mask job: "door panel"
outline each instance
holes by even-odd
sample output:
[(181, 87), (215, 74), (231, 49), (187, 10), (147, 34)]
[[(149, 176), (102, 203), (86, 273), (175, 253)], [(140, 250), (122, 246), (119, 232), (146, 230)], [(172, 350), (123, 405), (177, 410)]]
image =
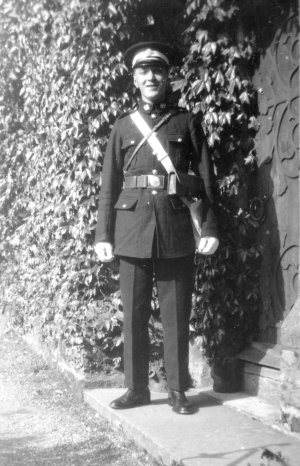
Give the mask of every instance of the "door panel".
[(266, 216), (259, 229), (257, 239), (263, 248), (261, 291), (262, 300), (261, 305), (260, 330), (257, 339), (267, 345), (280, 344), (280, 329), (282, 322), (292, 308), (297, 296), (299, 245), (299, 75), (299, 24), (297, 16), (292, 16), (278, 28), (271, 43), (260, 55), (259, 63), (253, 78), (253, 82), (258, 91), (258, 96), (260, 129), (257, 138), (258, 171), (257, 182), (258, 197), (265, 202)]

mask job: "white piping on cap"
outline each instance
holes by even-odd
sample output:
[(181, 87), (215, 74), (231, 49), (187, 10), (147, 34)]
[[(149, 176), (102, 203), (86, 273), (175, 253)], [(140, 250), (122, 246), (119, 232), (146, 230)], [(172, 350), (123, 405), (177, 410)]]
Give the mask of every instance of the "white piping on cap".
[(149, 61), (159, 59), (163, 61), (168, 65), (169, 65), (169, 61), (166, 55), (156, 50), (147, 49), (135, 55), (133, 59), (132, 66), (133, 68), (138, 62), (143, 61)]

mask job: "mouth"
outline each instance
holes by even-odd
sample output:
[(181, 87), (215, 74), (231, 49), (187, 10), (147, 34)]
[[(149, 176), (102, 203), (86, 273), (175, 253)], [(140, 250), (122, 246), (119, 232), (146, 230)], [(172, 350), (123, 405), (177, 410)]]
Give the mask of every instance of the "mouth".
[(159, 88), (159, 85), (153, 84), (145, 86), (149, 89), (155, 89), (155, 90)]

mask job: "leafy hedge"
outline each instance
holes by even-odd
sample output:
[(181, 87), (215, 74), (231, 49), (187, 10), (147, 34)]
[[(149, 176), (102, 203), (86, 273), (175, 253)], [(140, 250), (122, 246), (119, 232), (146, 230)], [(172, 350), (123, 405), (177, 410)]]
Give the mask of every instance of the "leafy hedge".
[[(109, 266), (98, 263), (92, 247), (104, 152), (111, 127), (117, 115), (133, 103), (134, 93), (123, 60), (123, 52), (132, 43), (149, 38), (150, 33), (157, 39), (166, 40), (186, 51), (183, 68), (174, 70), (173, 89), (180, 94), (180, 104), (196, 112), (201, 111), (218, 179), (219, 205), (221, 224), (221, 248), (212, 258), (196, 257), (197, 268), (193, 320), (193, 335), (201, 333), (208, 357), (237, 352), (254, 332), (258, 299), (258, 268), (259, 252), (253, 241), (258, 224), (248, 212), (251, 195), (251, 178), (255, 172), (255, 149), (253, 137), (258, 125), (256, 118), (256, 98), (247, 71), (253, 56), (251, 41), (247, 39), (239, 43), (234, 35), (239, 9), (234, 0), (154, 1), (127, 0), (101, 1), (52, 0), (44, 3), (38, 0), (11, 0), (0, 2), (1, 39), (0, 102), (1, 121), (0, 132), (0, 196), (1, 210), (0, 223), (1, 293), (4, 306), (11, 309), (14, 324), (22, 333), (37, 328), (49, 346), (64, 342), (66, 358), (79, 370), (108, 370), (112, 367), (121, 367), (122, 333), (122, 310), (118, 288), (118, 270), (116, 264)], [(157, 315), (157, 303), (154, 287), (153, 318), (150, 328), (154, 360), (160, 358), (161, 327)]]
[(251, 71), (253, 66), (254, 52), (253, 38), (239, 39), (238, 33), (243, 24), (243, 14), (247, 23), (249, 11), (246, 1), (241, 12), (238, 2), (226, 1), (191, 2), (187, 11), (193, 20), (185, 32), (185, 40), (190, 46), (182, 71), (183, 78), (176, 82), (176, 88), (180, 88), (182, 104), (196, 112), (202, 112), (207, 138), (210, 145), (218, 181), (220, 232), (221, 243), (218, 252), (211, 257), (196, 256), (196, 281), (194, 307), (194, 330), (202, 335), (202, 343), (208, 357), (219, 358), (234, 356), (253, 338), (256, 328), (258, 314), (260, 249), (255, 245), (255, 233), (259, 223), (254, 212), (249, 212), (252, 200), (255, 195), (253, 190), (256, 165), (254, 136), (260, 125), (256, 118), (256, 93), (251, 83)]

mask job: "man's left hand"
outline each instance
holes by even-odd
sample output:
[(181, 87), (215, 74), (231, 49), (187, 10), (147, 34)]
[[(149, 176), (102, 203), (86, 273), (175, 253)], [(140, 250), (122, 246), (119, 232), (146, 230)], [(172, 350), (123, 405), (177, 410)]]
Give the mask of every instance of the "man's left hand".
[(210, 255), (214, 253), (218, 247), (219, 243), (219, 241), (217, 238), (213, 237), (206, 236), (201, 238), (198, 250), (198, 252), (204, 255)]

